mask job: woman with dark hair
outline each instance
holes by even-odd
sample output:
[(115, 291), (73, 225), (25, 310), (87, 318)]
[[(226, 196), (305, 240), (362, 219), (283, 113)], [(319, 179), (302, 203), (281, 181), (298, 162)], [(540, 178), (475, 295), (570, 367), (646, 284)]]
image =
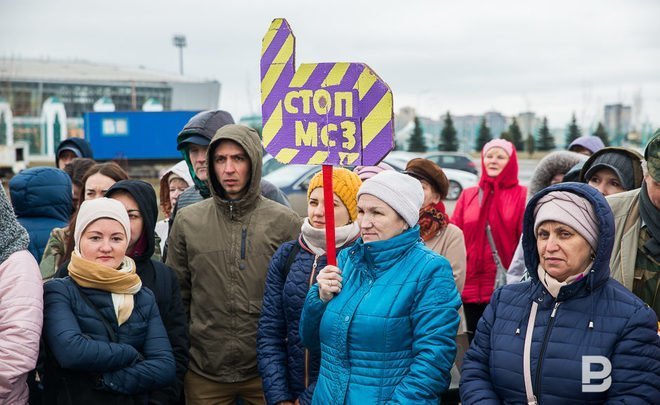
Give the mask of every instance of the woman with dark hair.
[[(59, 267), (70, 259), (74, 245), (74, 241), (70, 236), (69, 230), (74, 229), (77, 215), (73, 214), (67, 227), (63, 228), (56, 228), (52, 231), (42, 258), (40, 265), (41, 274), (44, 280), (52, 278), (56, 273)], [(78, 208), (86, 200), (91, 200), (103, 197), (106, 191), (115, 183), (119, 181), (128, 179), (128, 175), (115, 161), (93, 165), (85, 174), (82, 180), (83, 188), (80, 196)]]
[(517, 156), (515, 147), (512, 143), (502, 139), (495, 139), (485, 144), (482, 150), (482, 164), (481, 177), (478, 186), (465, 189), (459, 196), (451, 221), (463, 230), (466, 242), (467, 258), (466, 280), (462, 295), (469, 339), (473, 338), (477, 323), (486, 307), (495, 288), (505, 282), (506, 270), (509, 266), (522, 232), (522, 221), (527, 191), (526, 187), (519, 185)]
[(73, 206), (72, 215), (74, 215), (80, 205), (81, 197), (84, 187), (84, 179), (88, 170), (95, 165), (95, 161), (88, 158), (74, 158), (71, 162), (65, 166), (63, 170), (68, 174), (72, 182)]
[[(551, 404), (657, 403), (660, 396), (660, 339), (657, 334), (657, 319), (652, 309), (610, 276), (609, 263), (615, 236), (614, 217), (605, 198), (595, 189), (584, 184), (566, 183), (551, 186), (537, 193), (528, 203), (524, 217), (523, 245), (530, 281), (505, 286), (495, 292), (478, 326), (477, 333), (465, 357), (460, 390), (462, 404), (506, 403)], [(594, 362), (600, 370), (588, 376)]]

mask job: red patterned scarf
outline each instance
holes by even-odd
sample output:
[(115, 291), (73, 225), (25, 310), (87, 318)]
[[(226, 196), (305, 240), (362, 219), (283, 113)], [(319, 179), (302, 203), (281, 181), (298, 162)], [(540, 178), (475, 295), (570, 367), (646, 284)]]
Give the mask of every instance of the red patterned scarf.
[(439, 201), (436, 205), (430, 204), (420, 210), (420, 213), (418, 223), (420, 226), (420, 235), (425, 242), (433, 238), (441, 231), (445, 229), (449, 221), (443, 202)]

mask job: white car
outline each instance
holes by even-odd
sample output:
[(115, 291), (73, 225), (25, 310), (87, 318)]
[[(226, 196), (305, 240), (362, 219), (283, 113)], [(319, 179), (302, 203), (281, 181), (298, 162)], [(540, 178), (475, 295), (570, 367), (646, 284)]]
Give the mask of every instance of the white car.
[[(299, 165), (295, 164), (285, 165), (278, 162), (269, 154), (263, 157), (262, 170), (263, 178), (280, 188), (286, 195), (294, 211), (303, 216), (307, 216), (307, 207), (306, 194), (309, 183), (314, 175), (321, 170), (321, 166), (315, 165)], [(463, 189), (477, 185), (478, 177), (471, 173), (454, 169), (442, 169), (449, 181), (447, 200), (457, 200)], [(408, 161), (414, 158), (424, 156), (409, 152), (392, 151), (382, 160), (398, 171), (403, 171)]]
[[(442, 168), (449, 181), (449, 188), (446, 199), (449, 200), (457, 200), (461, 193), (466, 188), (476, 186), (478, 183), (478, 176), (472, 173), (465, 171), (456, 169)], [(391, 151), (387, 157), (388, 161), (393, 161), (398, 163), (398, 166), (405, 168), (409, 161), (415, 158), (424, 158), (425, 154), (418, 154), (413, 152), (399, 151)]]

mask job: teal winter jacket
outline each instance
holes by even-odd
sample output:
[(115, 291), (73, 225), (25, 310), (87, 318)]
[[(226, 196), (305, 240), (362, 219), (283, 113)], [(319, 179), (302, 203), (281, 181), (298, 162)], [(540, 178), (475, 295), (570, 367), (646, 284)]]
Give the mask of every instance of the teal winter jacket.
[(440, 396), (449, 386), (450, 372), (456, 351), (455, 341), (459, 320), (458, 309), (461, 304), (448, 260), (422, 245), (417, 226), (387, 240), (365, 243), (360, 238), (353, 247), (342, 251), (338, 258), (338, 267), (342, 270), (343, 284), (342, 291), (326, 304), (320, 300), (317, 283), (312, 287), (307, 296), (300, 324), (300, 334), (304, 345), (311, 349), (321, 351), (321, 366), (313, 400), (314, 404), (355, 404), (396, 403), (437, 404)]

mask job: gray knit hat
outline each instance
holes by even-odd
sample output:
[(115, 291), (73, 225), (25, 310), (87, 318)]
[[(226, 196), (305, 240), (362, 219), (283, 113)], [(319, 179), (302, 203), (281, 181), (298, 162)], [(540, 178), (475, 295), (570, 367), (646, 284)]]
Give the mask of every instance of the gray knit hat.
[(385, 170), (370, 178), (365, 181), (360, 188), (357, 194), (358, 201), (361, 194), (368, 194), (380, 199), (386, 203), (400, 215), (410, 227), (414, 227), (417, 223), (419, 219), (419, 211), (423, 203), (424, 197), (424, 192), (421, 183), (416, 179), (410, 176), (391, 170)]
[(577, 232), (587, 241), (595, 252), (597, 249), (599, 237), (598, 224), (598, 220), (592, 205), (588, 200), (576, 194), (566, 191), (554, 191), (547, 194), (538, 200), (534, 213), (534, 233), (536, 234), (539, 226), (546, 221), (555, 221), (569, 226)]

